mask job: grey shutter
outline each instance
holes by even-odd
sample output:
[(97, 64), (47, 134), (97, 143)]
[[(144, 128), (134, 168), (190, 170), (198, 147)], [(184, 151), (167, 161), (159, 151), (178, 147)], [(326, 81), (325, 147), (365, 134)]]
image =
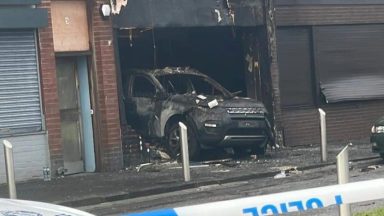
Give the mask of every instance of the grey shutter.
[(311, 29), (303, 27), (296, 27), (294, 28), (278, 28), (277, 33), (277, 49), (280, 78), (281, 103), (284, 108), (293, 107), (298, 107), (313, 106), (314, 102), (312, 69), (311, 46)]
[(0, 135), (8, 135), (17, 133), (34, 132), (42, 130), (42, 124), (40, 100), (38, 70), (35, 37), (34, 31), (29, 30), (23, 31), (0, 31)]
[(384, 25), (356, 25), (334, 26), (320, 26), (314, 27), (315, 46), (316, 68), (320, 83), (321, 91), (324, 96), (327, 103), (332, 103), (346, 101), (350, 101), (380, 99), (384, 99), (384, 75), (383, 71), (384, 65)]

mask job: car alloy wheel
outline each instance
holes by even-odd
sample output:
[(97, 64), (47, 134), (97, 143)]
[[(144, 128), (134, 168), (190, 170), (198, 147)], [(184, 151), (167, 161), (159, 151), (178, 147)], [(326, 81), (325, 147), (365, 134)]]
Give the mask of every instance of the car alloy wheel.
[[(176, 158), (180, 153), (181, 149), (181, 138), (180, 131), (178, 123), (173, 123), (168, 129), (167, 127), (166, 136), (166, 146), (172, 158)], [(190, 159), (196, 159), (198, 158), (199, 150), (200, 148), (196, 138), (195, 133), (191, 127), (187, 124), (183, 122), (187, 127), (189, 152), (189, 155)]]

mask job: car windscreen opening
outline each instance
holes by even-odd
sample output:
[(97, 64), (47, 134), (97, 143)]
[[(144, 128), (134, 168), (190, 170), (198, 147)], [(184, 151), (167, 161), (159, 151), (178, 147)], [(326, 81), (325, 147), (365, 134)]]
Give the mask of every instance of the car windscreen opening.
[(158, 76), (157, 78), (160, 82), (168, 94), (189, 94), (208, 95), (223, 96), (226, 94), (220, 90), (212, 83), (205, 78), (201, 76), (194, 75), (188, 74), (174, 74), (170, 75), (166, 75)]

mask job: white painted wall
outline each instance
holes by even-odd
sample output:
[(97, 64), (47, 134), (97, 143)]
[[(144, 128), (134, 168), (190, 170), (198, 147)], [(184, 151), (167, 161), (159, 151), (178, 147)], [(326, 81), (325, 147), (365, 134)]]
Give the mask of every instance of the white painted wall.
[(46, 134), (37, 134), (33, 135), (26, 135), (15, 137), (0, 138), (1, 143), (0, 148), (0, 183), (5, 183), (6, 181), (4, 155), (3, 140), (5, 139), (9, 141), (13, 144), (14, 159), (15, 171), (15, 175), (16, 181), (23, 181), (33, 179), (43, 179), (43, 167), (49, 167), (50, 164), (48, 144)]

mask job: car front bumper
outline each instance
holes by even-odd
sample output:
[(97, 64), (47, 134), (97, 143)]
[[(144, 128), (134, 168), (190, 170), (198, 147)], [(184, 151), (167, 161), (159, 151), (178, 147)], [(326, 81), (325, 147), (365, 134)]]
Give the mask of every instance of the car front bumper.
[(203, 129), (199, 130), (199, 140), (203, 147), (228, 147), (247, 146), (251, 146), (258, 145), (262, 147), (266, 145), (273, 135), (268, 121), (264, 118), (255, 118), (253, 119), (233, 119), (226, 121), (221, 121), (226, 123), (213, 128), (203, 126), (202, 125)]

